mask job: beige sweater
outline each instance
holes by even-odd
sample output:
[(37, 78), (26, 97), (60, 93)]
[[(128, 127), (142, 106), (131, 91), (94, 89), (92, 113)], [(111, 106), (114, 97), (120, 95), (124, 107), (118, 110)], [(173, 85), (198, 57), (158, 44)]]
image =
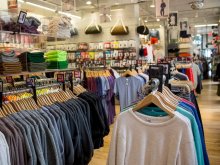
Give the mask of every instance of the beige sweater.
[(190, 123), (188, 119), (183, 117), (177, 111), (175, 116), (172, 118), (168, 116), (162, 117), (154, 117), (141, 114), (138, 112), (133, 112), (131, 109), (121, 113), (117, 119), (115, 124), (111, 141), (110, 150), (107, 165), (197, 165), (197, 161), (194, 144), (193, 136)]

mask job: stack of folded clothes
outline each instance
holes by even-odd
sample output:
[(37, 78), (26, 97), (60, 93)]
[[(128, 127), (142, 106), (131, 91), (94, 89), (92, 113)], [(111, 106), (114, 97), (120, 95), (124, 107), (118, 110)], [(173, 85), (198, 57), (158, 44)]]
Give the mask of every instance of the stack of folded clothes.
[(48, 35), (50, 35), (54, 37), (63, 38), (70, 38), (71, 36), (72, 25), (71, 24), (71, 18), (70, 18), (66, 16), (62, 16), (60, 17), (55, 17), (49, 22), (48, 31)]
[(47, 67), (47, 65), (44, 58), (44, 53), (42, 52), (25, 52), (23, 53), (18, 56), (19, 58), (22, 63), (22, 67), (23, 71), (37, 72), (38, 71), (45, 71), (45, 70)]
[(22, 72), (22, 68), (21, 63), (20, 63), (18, 58), (16, 56), (14, 51), (13, 50), (11, 51), (0, 52), (0, 74), (13, 74)]
[(3, 30), (7, 31), (20, 32), (36, 34), (39, 34), (38, 29), (37, 31), (38, 27), (42, 24), (41, 23), (37, 18), (33, 17), (26, 17), (23, 25), (22, 23), (21, 25), (17, 23), (17, 17), (13, 17), (15, 18), (10, 18), (10, 21), (5, 22), (4, 20), (1, 20), (1, 25), (2, 23)]
[(46, 53), (45, 54), (46, 62), (48, 63), (48, 67), (46, 68), (51, 69), (66, 69), (68, 67), (67, 56), (67, 52), (65, 51), (56, 50), (52, 50)]

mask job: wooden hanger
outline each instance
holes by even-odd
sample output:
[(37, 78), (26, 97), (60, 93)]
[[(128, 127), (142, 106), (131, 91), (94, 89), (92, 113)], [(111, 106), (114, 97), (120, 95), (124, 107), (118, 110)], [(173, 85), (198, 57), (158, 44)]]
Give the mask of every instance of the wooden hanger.
[(181, 99), (180, 97), (172, 93), (174, 92), (170, 91), (170, 90), (167, 86), (163, 86), (163, 92), (162, 93), (164, 93), (164, 92), (168, 94), (166, 95), (169, 95), (171, 99), (172, 97), (172, 99), (176, 104), (177, 105)]
[(132, 76), (136, 76), (137, 75), (133, 72), (129, 70), (126, 70), (122, 75), (122, 77)]
[(164, 93), (158, 92), (157, 93), (157, 94), (164, 103), (173, 110), (176, 110), (177, 106), (177, 105), (174, 104), (167, 95), (162, 94)]
[(166, 106), (160, 98), (156, 93), (154, 94), (152, 93), (147, 96), (141, 101), (133, 108), (133, 111), (137, 111), (147, 106), (148, 106), (153, 103), (154, 104), (158, 107), (163, 110), (172, 117), (174, 117), (175, 113), (174, 114), (173, 110)]

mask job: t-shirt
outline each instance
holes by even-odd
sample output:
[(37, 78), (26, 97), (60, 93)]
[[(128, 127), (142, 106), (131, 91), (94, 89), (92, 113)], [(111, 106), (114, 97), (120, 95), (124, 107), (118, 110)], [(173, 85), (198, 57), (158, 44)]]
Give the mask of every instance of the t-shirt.
[(116, 79), (115, 81), (114, 94), (115, 92), (116, 96), (119, 96), (120, 106), (121, 110), (130, 105), (138, 99), (140, 95), (142, 86), (142, 81), (139, 79), (133, 76), (129, 77), (121, 77)]
[[(181, 108), (182, 107), (177, 107), (176, 110), (178, 112), (181, 114), (179, 117), (185, 117), (189, 119), (191, 124), (191, 129), (193, 134), (195, 145), (196, 152), (198, 163), (200, 165), (204, 165), (204, 161), (203, 150), (202, 145), (201, 138), (198, 126), (196, 121), (193, 115), (187, 111)], [(159, 108), (155, 107), (147, 107), (142, 109), (139, 111), (143, 114), (153, 116), (165, 116), (168, 114)]]
[(197, 161), (193, 137), (190, 121), (187, 119), (180, 118), (177, 111), (173, 118), (169, 116), (161, 117), (154, 117), (141, 114), (130, 109), (130, 110), (122, 112), (117, 119), (114, 127), (110, 147), (108, 158), (107, 165), (162, 165), (166, 164), (169, 165), (197, 165)]

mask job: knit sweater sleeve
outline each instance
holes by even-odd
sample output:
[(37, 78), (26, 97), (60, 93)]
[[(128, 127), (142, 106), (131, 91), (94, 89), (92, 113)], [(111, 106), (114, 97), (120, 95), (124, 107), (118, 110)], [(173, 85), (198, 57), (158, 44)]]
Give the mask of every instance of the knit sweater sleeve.
[(123, 165), (125, 164), (124, 159), (125, 161), (126, 144), (125, 138), (123, 136), (122, 131), (124, 130), (120, 130), (118, 122), (121, 122), (117, 120), (114, 126), (113, 131), (110, 147), (107, 163), (107, 165)]
[(177, 161), (177, 165), (198, 165), (198, 163), (196, 153), (195, 146), (193, 138), (193, 136), (191, 128), (191, 124), (189, 123), (188, 123), (183, 133), (182, 140), (180, 147)]

